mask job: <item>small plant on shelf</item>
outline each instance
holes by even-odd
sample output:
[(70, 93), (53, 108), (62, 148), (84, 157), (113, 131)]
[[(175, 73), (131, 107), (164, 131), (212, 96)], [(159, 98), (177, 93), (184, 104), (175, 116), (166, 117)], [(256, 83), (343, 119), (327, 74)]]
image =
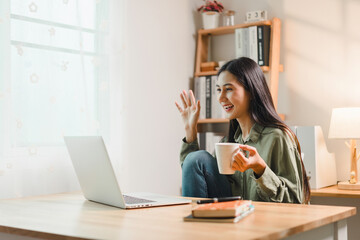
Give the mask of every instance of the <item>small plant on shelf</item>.
[(197, 9), (202, 15), (203, 27), (204, 29), (208, 29), (215, 28), (219, 26), (219, 17), (221, 13), (222, 13), (224, 8), (222, 4), (219, 2), (215, 0), (214, 1), (208, 0), (204, 0), (205, 4), (201, 6)]
[(215, 0), (214, 1), (208, 0), (204, 0), (205, 4), (199, 7), (198, 10), (198, 11), (202, 13), (205, 12), (217, 12), (221, 13), (222, 12), (224, 8), (222, 4), (219, 2)]

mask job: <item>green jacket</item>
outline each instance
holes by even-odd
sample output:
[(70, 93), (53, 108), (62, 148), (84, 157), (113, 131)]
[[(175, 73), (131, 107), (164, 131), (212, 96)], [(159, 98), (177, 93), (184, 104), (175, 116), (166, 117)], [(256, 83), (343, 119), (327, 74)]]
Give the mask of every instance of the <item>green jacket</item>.
[[(273, 202), (296, 203), (302, 203), (303, 199), (302, 187), (303, 183), (301, 160), (295, 142), (288, 134), (277, 128), (264, 127), (256, 123), (252, 128), (245, 142), (242, 138), (242, 133), (240, 127), (235, 132), (234, 138), (237, 143), (245, 144), (256, 148), (259, 154), (267, 164), (267, 166), (263, 174), (260, 178), (256, 178), (252, 169), (248, 169), (244, 173), (237, 171), (232, 175), (227, 175), (229, 182), (231, 183), (232, 193), (235, 197), (239, 195), (248, 200)], [(191, 152), (199, 150), (199, 145), (197, 140), (188, 144), (183, 140), (180, 156), (180, 163), (182, 164), (187, 155)], [(225, 138), (220, 142), (227, 142), (227, 138)]]

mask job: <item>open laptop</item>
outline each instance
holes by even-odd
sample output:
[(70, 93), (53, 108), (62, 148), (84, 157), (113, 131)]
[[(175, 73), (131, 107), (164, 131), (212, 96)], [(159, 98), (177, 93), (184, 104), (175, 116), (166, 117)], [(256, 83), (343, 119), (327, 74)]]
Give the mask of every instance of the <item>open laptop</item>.
[(117, 180), (103, 140), (101, 136), (66, 136), (64, 139), (83, 193), (85, 198), (91, 201), (109, 205), (126, 209), (131, 208), (149, 207), (167, 205), (186, 204), (191, 202), (191, 200), (144, 192), (135, 193), (123, 195)]

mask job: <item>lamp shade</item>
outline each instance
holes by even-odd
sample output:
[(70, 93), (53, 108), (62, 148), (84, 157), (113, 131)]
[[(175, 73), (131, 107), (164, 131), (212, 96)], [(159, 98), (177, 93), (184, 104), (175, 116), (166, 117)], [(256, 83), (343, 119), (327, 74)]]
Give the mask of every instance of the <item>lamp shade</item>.
[(329, 138), (352, 139), (356, 139), (360, 138), (360, 107), (358, 108), (334, 108), (332, 111), (329, 133)]

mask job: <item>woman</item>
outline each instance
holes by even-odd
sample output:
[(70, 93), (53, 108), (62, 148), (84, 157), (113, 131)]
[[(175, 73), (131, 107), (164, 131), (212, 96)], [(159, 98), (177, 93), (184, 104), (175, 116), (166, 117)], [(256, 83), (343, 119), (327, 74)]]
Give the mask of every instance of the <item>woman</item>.
[(195, 102), (193, 91), (189, 90), (189, 96), (185, 90), (180, 95), (183, 106), (176, 104), (185, 125), (186, 136), (183, 141), (180, 157), (182, 169), (182, 180), (183, 196), (198, 197), (212, 197), (241, 196), (245, 199), (261, 201), (296, 203), (308, 203), (310, 195), (309, 184), (300, 154), (301, 150), (296, 136), (279, 117), (275, 109), (270, 92), (263, 73), (257, 63), (248, 58), (244, 57), (227, 62), (219, 71), (217, 84), (218, 100), (226, 113), (226, 117), (230, 119), (228, 136), (224, 138), (221, 142), (233, 142), (240, 143), (240, 150), (234, 157), (232, 168), (237, 171), (232, 175), (219, 175), (216, 159), (206, 151), (199, 151), (197, 139), (197, 125), (200, 109), (200, 101)]

